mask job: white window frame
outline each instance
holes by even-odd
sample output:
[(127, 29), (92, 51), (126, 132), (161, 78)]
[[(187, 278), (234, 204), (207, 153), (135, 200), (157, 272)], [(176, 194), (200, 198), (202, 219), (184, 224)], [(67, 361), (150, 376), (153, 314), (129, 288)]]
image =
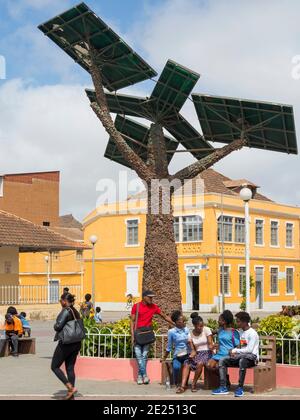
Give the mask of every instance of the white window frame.
[(56, 278), (51, 278), (47, 280), (48, 288), (48, 304), (55, 303), (50, 301), (50, 283), (53, 282), (58, 282), (58, 302), (56, 303), (59, 303), (60, 296), (61, 284), (61, 280)]
[[(280, 248), (280, 221), (275, 219), (271, 219), (270, 222), (270, 247), (272, 248), (276, 248), (276, 249)], [(277, 245), (272, 245), (272, 222), (276, 222), (278, 226), (277, 234), (277, 238), (278, 240)]]
[[(245, 217), (237, 217), (237, 215), (234, 219), (234, 240), (235, 244), (245, 245), (246, 241), (246, 222)], [(237, 224), (237, 219), (244, 220), (244, 225), (238, 225), (240, 226), (244, 226), (244, 241), (237, 241), (237, 228), (236, 230)]]
[(4, 195), (4, 176), (1, 176), (0, 174), (0, 197), (3, 197)]
[[(181, 216), (181, 223), (179, 223), (179, 238), (181, 237), (182, 242), (183, 244), (196, 243), (201, 243), (203, 242), (204, 234), (204, 228), (203, 217), (199, 215), (191, 214), (187, 215), (185, 215)], [(202, 221), (202, 238), (201, 240), (193, 241), (184, 241), (183, 234), (183, 224), (184, 226), (183, 218), (187, 218), (185, 217), (200, 217)], [(181, 229), (181, 234), (180, 232)]]
[[(238, 265), (238, 295), (239, 297), (243, 297), (243, 296), (240, 292), (240, 268), (244, 268), (246, 270), (246, 266), (244, 265)], [(245, 278), (246, 276), (246, 272), (245, 273)]]
[[(224, 295), (226, 298), (230, 298), (232, 296), (231, 289), (231, 283), (230, 285), (231, 279), (231, 264), (224, 264), (224, 267), (229, 267), (229, 294), (224, 293)], [(222, 264), (220, 264), (219, 267), (219, 277), (218, 281), (219, 283), (220, 293), (222, 296), (221, 284), (222, 268)]]
[[(285, 248), (288, 249), (295, 249), (295, 223), (293, 222), (286, 222), (285, 227), (286, 225), (285, 232)], [(292, 225), (293, 229), (292, 234), (292, 246), (288, 246), (287, 243), (287, 225)]]
[[(255, 243), (255, 247), (265, 247), (265, 219), (261, 218), (255, 218)], [(257, 227), (256, 223), (259, 221), (263, 222), (263, 244), (258, 244), (256, 241), (257, 238), (256, 233), (256, 227)]]
[(177, 239), (179, 239), (177, 242), (175, 235), (175, 228), (173, 229), (174, 231), (174, 236), (176, 244), (178, 244), (182, 242), (182, 217), (180, 216), (174, 216), (174, 228), (175, 226), (175, 219), (178, 219), (178, 226), (179, 234), (179, 238)]
[[(127, 297), (129, 293), (133, 295), (133, 297), (139, 298), (140, 297), (140, 293), (138, 292), (139, 284), (139, 273), (141, 269), (140, 265), (127, 265), (125, 266), (126, 278), (126, 288), (125, 297)], [(127, 277), (127, 273), (134, 270), (136, 270), (138, 276), (137, 293), (135, 294), (131, 293), (133, 292), (128, 290), (128, 286), (127, 281), (128, 283)]]
[[(287, 266), (285, 267), (286, 277), (286, 288), (285, 286), (286, 291), (285, 295), (288, 296), (295, 296), (295, 267), (293, 266)], [(293, 271), (293, 291), (292, 293), (288, 293), (287, 290), (287, 271), (288, 269), (292, 269)]]
[[(225, 244), (232, 244), (236, 242), (234, 242), (235, 236), (234, 238), (235, 232), (235, 216), (230, 215), (226, 214), (223, 215), (224, 219), (226, 217), (233, 219), (232, 220), (232, 230), (231, 235), (232, 233), (232, 239), (231, 241), (222, 241), (222, 239), (219, 239), (219, 234), (218, 236), (219, 228), (219, 223), (221, 224), (221, 222), (219, 222), (219, 220), (222, 216), (222, 215), (219, 215), (219, 217), (217, 217), (217, 235), (218, 243), (221, 244), (222, 242)], [(224, 226), (223, 227), (224, 229)]]
[[(270, 266), (270, 272), (269, 270), (270, 276), (270, 281), (269, 296), (277, 297), (280, 296), (280, 285), (279, 280), (280, 266)], [(271, 279), (272, 273), (272, 269), (277, 269), (278, 271), (278, 278), (277, 282), (278, 286), (278, 293), (271, 293), (272, 285), (272, 277)]]
[[(125, 219), (126, 233), (126, 240), (125, 247), (128, 248), (136, 248), (140, 247), (140, 243), (139, 239), (140, 235), (140, 228), (139, 230), (140, 222), (140, 218), (136, 217), (131, 217), (133, 218), (127, 218)], [(136, 244), (128, 244), (128, 222), (131, 221), (137, 221), (138, 223), (138, 243)]]

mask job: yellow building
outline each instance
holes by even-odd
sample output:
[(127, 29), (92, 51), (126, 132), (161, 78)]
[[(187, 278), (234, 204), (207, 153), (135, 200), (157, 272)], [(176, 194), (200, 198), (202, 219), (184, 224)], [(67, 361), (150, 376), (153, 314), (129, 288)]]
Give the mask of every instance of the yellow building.
[[(253, 310), (277, 311), (284, 305), (295, 305), (300, 297), (299, 271), (300, 241), (299, 234), (300, 208), (276, 203), (256, 191), (258, 187), (246, 180), (234, 181), (210, 169), (206, 171), (198, 178), (203, 184), (203, 193), (200, 199), (193, 197), (192, 204), (198, 201), (201, 205), (180, 206), (178, 197), (174, 198), (175, 210), (175, 223), (174, 228), (178, 249), (181, 290), (184, 310), (199, 310), (203, 312), (209, 312), (215, 308), (219, 309), (221, 301), (222, 260), (224, 264), (224, 287), (226, 307), (233, 310), (238, 310), (242, 299), (241, 293), (245, 269), (245, 231), (244, 204), (238, 194), (245, 183), (253, 190), (254, 196), (250, 203), (251, 261), (251, 274), (254, 284), (251, 294), (251, 305)], [(117, 212), (114, 204), (107, 208), (96, 209), (84, 219), (84, 237), (86, 244), (91, 235), (96, 235), (99, 239), (95, 247), (96, 303), (106, 310), (126, 310), (126, 296), (130, 293), (136, 297), (140, 297), (143, 271), (143, 255), (146, 229), (145, 200), (141, 196), (138, 215), (133, 210), (137, 204), (133, 204), (128, 211), (128, 202), (118, 203)], [(89, 293), (92, 288), (92, 255), (90, 251), (85, 251), (84, 256), (85, 271), (84, 278), (84, 290)], [(221, 236), (222, 229), (224, 233), (224, 242)]]

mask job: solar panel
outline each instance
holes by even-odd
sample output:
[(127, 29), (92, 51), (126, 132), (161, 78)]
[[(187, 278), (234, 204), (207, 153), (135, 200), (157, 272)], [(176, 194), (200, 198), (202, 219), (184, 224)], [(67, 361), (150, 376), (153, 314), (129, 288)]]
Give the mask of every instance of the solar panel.
[[(150, 131), (149, 128), (130, 119), (117, 115), (115, 122), (116, 127), (131, 148), (141, 157), (144, 162), (146, 162), (148, 157), (148, 150), (147, 148), (149, 136)], [(114, 141), (110, 137), (105, 154), (105, 157), (118, 163), (122, 164), (124, 166), (131, 168), (129, 164), (123, 157), (119, 151)], [(168, 163), (172, 160), (173, 156), (179, 145), (175, 140), (165, 136), (166, 147), (169, 152), (167, 156), (168, 156)]]
[(96, 49), (96, 61), (102, 76), (104, 86), (110, 91), (114, 91), (154, 77), (158, 74), (108, 26), (84, 3), (80, 4), (57, 16), (45, 23), (39, 26), (39, 29), (53, 41), (86, 70), (90, 72), (89, 43)]
[[(175, 139), (183, 145), (187, 150), (191, 150), (191, 154), (197, 159), (201, 159), (214, 151), (214, 149), (200, 134), (182, 115), (177, 112), (174, 112), (168, 116), (165, 116), (163, 120), (163, 125)], [(108, 105), (110, 112), (119, 114), (126, 115), (148, 119), (150, 121), (154, 120), (152, 107), (148, 105), (150, 101), (146, 98), (141, 98), (132, 96), (117, 94), (119, 95), (107, 93), (106, 96)], [(95, 90), (85, 90), (91, 102), (95, 102), (96, 100)], [(199, 149), (203, 149), (203, 151), (199, 151)]]
[(166, 115), (174, 114), (174, 111), (179, 112), (185, 103), (199, 79), (200, 75), (188, 69), (173, 61), (169, 60), (168, 61), (154, 89), (149, 101), (149, 106), (153, 105), (153, 110), (158, 120), (163, 120)]
[(298, 153), (293, 106), (261, 102), (196, 94), (192, 95), (205, 140), (224, 143), (230, 143), (241, 137), (243, 131), (245, 134), (249, 147), (293, 154)]

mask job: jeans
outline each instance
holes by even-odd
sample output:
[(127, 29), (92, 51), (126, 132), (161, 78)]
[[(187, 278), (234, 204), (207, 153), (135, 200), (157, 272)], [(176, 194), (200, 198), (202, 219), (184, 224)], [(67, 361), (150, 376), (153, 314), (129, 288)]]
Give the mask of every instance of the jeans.
[(12, 350), (12, 354), (18, 354), (18, 336), (14, 334), (10, 334), (8, 338), (10, 346)]
[(150, 345), (141, 346), (137, 344), (135, 344), (134, 348), (135, 354), (137, 361), (139, 370), (138, 371), (138, 376), (144, 377), (146, 374), (146, 370), (148, 355), (150, 349)]
[(175, 385), (179, 385), (180, 377), (181, 370), (184, 363), (188, 358), (190, 356), (186, 355), (185, 356), (177, 357), (176, 356), (173, 360), (173, 377), (174, 383)]
[(239, 367), (240, 371), (239, 372), (239, 387), (243, 387), (244, 385), (246, 374), (247, 369), (250, 368), (254, 367), (256, 364), (255, 360), (251, 360), (244, 357), (235, 358), (227, 357), (222, 359), (219, 362), (220, 384), (221, 387), (226, 387), (227, 385), (227, 372), (229, 367)]

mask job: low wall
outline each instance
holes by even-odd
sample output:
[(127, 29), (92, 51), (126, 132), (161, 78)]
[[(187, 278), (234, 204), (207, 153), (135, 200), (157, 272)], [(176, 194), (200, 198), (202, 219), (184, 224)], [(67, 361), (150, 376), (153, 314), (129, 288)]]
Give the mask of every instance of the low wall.
[[(126, 359), (92, 358), (80, 357), (76, 366), (77, 375), (80, 379), (104, 381), (112, 381), (131, 382), (135, 380), (137, 375), (137, 365), (135, 359)], [(300, 388), (300, 366), (289, 366), (277, 365), (277, 384), (278, 388)], [(151, 381), (154, 382), (160, 382), (161, 378), (161, 364), (159, 360), (149, 360), (147, 368), (147, 372)], [(231, 369), (230, 371), (231, 383), (238, 383), (238, 369)], [(247, 373), (246, 384), (251, 385), (253, 384), (253, 370), (249, 369)]]
[[(36, 304), (34, 305), (26, 304), (23, 305), (11, 305), (17, 309), (18, 313), (22, 312), (26, 312), (28, 320), (54, 320), (57, 316), (61, 309), (61, 304)], [(9, 305), (4, 306), (0, 306), (0, 314), (5, 315)]]

